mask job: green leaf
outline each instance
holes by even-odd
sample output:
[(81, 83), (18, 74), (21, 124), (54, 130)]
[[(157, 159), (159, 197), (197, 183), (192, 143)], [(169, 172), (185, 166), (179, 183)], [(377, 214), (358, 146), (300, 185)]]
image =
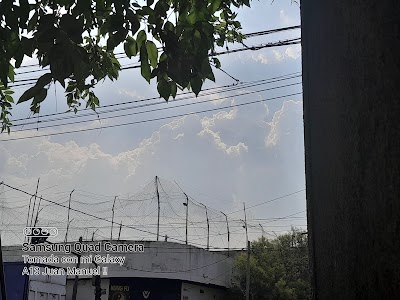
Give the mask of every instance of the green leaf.
[(144, 78), (150, 83), (151, 75), (151, 69), (148, 60), (147, 51), (145, 45), (142, 45), (141, 49), (140, 47), (140, 55), (141, 69), (141, 73)]
[(124, 44), (124, 46), (125, 54), (130, 58), (137, 55), (138, 51), (137, 43), (135, 39), (129, 36)]
[(211, 73), (207, 74), (205, 77), (210, 80), (214, 82), (216, 81), (215, 77), (213, 72), (211, 70)]
[(158, 51), (156, 45), (151, 41), (147, 41), (146, 43), (146, 47), (148, 58), (153, 68), (157, 66), (158, 58)]
[(171, 81), (169, 83), (171, 92), (171, 96), (175, 99), (177, 92), (177, 86), (175, 82)]
[(133, 12), (132, 10), (128, 10), (127, 13), (127, 18), (129, 21), (131, 25), (131, 28), (130, 28), (133, 35), (138, 31), (140, 27), (140, 23), (138, 15)]
[(22, 103), (29, 100), (33, 98), (42, 91), (42, 87), (36, 85), (32, 87), (25, 91), (19, 99), (17, 103), (17, 104)]
[(168, 57), (166, 53), (162, 53), (160, 57), (159, 61), (162, 62), (168, 59)]
[(208, 59), (204, 59), (201, 68), (201, 73), (207, 78), (215, 82), (215, 78), (213, 72), (211, 68), (209, 59), (207, 58)]
[(142, 61), (141, 64), (141, 73), (144, 78), (150, 83), (151, 75), (151, 71), (150, 66), (148, 62), (149, 61)]
[(8, 77), (12, 83), (13, 81), (14, 83), (14, 75), (15, 77), (14, 67), (10, 64), (9, 63)]
[(161, 97), (163, 97), (167, 102), (171, 93), (171, 87), (168, 82), (164, 79), (163, 78), (158, 82), (157, 89), (158, 91)]
[(13, 96), (11, 96), (8, 94), (6, 94), (5, 97), (6, 100), (11, 103), (14, 103), (14, 101), (12, 97)]
[(221, 0), (212, 0), (212, 2), (210, 6), (209, 5), (209, 10), (211, 14), (213, 14), (219, 9), (221, 2)]
[(221, 63), (220, 63), (219, 59), (214, 57), (213, 59), (212, 57), (213, 63), (214, 63), (216, 68), (220, 68), (221, 67)]
[(37, 86), (42, 87), (43, 87), (50, 83), (53, 78), (52, 74), (51, 73), (47, 73), (43, 75), (38, 79), (38, 80), (36, 84)]
[(140, 30), (138, 34), (136, 40), (137, 44), (137, 48), (140, 49), (143, 43), (144, 42), (145, 42), (147, 38), (146, 33), (144, 30)]
[(61, 17), (60, 24), (61, 29), (68, 33), (70, 35), (78, 31), (81, 31), (80, 33), (82, 33), (82, 28), (83, 23), (81, 24), (80, 25), (81, 22), (71, 15), (67, 14), (65, 14)]
[(169, 31), (174, 32), (175, 29), (173, 24), (169, 21), (167, 21), (164, 25), (164, 29), (165, 31)]
[(4, 107), (11, 108), (12, 107), (11, 103), (7, 102), (2, 102), (1, 106)]
[(33, 31), (33, 29), (37, 26), (38, 20), (38, 12), (35, 12), (31, 18), (28, 23), (28, 31)]
[(33, 101), (34, 101), (35, 104), (41, 103), (46, 97), (47, 95), (47, 90), (48, 89), (42, 88), (39, 93), (35, 96)]
[(202, 80), (198, 75), (190, 80), (190, 84), (192, 88), (193, 91), (196, 95), (197, 96), (201, 90), (201, 89), (203, 82)]
[(114, 34), (111, 34), (108, 39), (107, 42), (107, 50), (110, 51), (111, 51), (117, 46), (124, 41), (127, 35), (128, 31), (128, 30), (122, 27), (121, 29)]
[(166, 16), (166, 12), (168, 11), (170, 7), (168, 3), (165, 1), (158, 1), (155, 6), (155, 11), (162, 16)]

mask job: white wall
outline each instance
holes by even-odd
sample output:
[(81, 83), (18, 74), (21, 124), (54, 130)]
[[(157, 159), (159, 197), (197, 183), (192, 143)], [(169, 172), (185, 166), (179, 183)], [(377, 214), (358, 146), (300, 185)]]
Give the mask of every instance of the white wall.
[[(215, 285), (226, 287), (231, 287), (232, 272), (228, 271), (233, 269), (233, 257), (228, 257), (225, 253), (211, 252), (204, 249), (182, 244), (167, 242), (153, 242), (148, 241), (135, 243), (144, 243), (144, 253), (107, 253), (103, 251), (99, 253), (85, 253), (81, 255), (95, 254), (121, 256), (127, 257), (123, 266), (107, 264), (100, 264), (109, 268), (108, 275), (101, 277), (134, 277), (175, 279), (205, 284), (211, 283)], [(21, 247), (10, 246), (6, 248), (14, 251), (4, 251), (5, 261), (22, 261), (22, 254), (29, 254), (22, 252)], [(81, 264), (80, 268), (93, 268), (94, 264)], [(134, 245), (135, 241), (113, 241), (113, 243), (130, 243)], [(72, 267), (76, 264), (57, 264), (61, 267)], [(48, 255), (51, 253), (28, 253), (31, 255)], [(62, 253), (58, 253), (57, 256), (66, 256)], [(85, 278), (85, 276), (80, 276), (80, 278)]]

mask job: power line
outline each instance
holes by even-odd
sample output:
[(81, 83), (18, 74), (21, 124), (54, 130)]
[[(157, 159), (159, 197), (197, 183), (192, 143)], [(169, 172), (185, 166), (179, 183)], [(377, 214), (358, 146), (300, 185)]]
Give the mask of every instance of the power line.
[[(96, 219), (110, 223), (111, 223), (111, 221), (106, 219), (107, 218), (102, 218), (95, 215), (78, 210), (73, 208), (69, 208), (68, 206), (60, 204), (54, 201), (46, 199), (42, 197), (42, 200), (48, 202), (57, 206), (65, 208), (70, 210), (90, 217)], [(127, 225), (123, 225), (124, 227), (136, 230), (145, 233), (153, 235), (156, 235), (156, 233), (131, 226)], [(27, 192), (18, 188), (13, 187), (3, 182), (0, 183), (3, 184), (3, 185), (14, 190), (18, 191), (30, 196), (34, 196), (34, 195)], [(177, 239), (173, 238), (170, 238), (178, 241), (183, 242), (185, 241)]]
[[(105, 218), (99, 217), (95, 215), (88, 213), (72, 208), (69, 207), (65, 205), (60, 204), (51, 200), (46, 199), (42, 197), (41, 196), (42, 201), (45, 201), (60, 207), (62, 207), (70, 210), (90, 217), (96, 219), (110, 223), (111, 223), (111, 221)], [(132, 229), (134, 230), (152, 235), (157, 235), (157, 234), (153, 232), (128, 225), (120, 225), (126, 228)], [(3, 182), (0, 183), (0, 184), (12, 189), (23, 193), (30, 196), (34, 195), (30, 193), (15, 187), (9, 185)], [(173, 240), (184, 243), (186, 241), (171, 237), (170, 239)], [(204, 247), (205, 245), (194, 243), (191, 244), (196, 245)], [(216, 249), (219, 247), (213, 247), (212, 248)]]
[(289, 217), (290, 217), (306, 212), (306, 210), (302, 210), (304, 211), (297, 212), (283, 217), (275, 218), (272, 220), (268, 222), (264, 222), (263, 224), (265, 224), (273, 222), (280, 220), (285, 219)]
[[(277, 47), (289, 45), (300, 44), (301, 42), (301, 38), (292, 38), (294, 39), (290, 39), (274, 42), (264, 44), (260, 44), (255, 46), (247, 46), (242, 48), (238, 48), (219, 52), (215, 52), (209, 55), (210, 57), (223, 55), (233, 53), (252, 50), (250, 51), (254, 51), (259, 50), (266, 48)], [(13, 84), (9, 85), (10, 88), (14, 87), (19, 86), (34, 84), (35, 82), (38, 78), (30, 78), (32, 79), (27, 79), (17, 80), (13, 81), (16, 83), (23, 82), (28, 82), (17, 85)], [(142, 66), (139, 64), (137, 65), (129, 66), (125, 67), (121, 67), (120, 71), (139, 68)], [(42, 70), (37, 70), (40, 71)]]
[(301, 42), (301, 38), (295, 38), (293, 39), (289, 39), (276, 42), (269, 43), (257, 45), (258, 46), (247, 46), (243, 48), (239, 48), (230, 50), (223, 51), (221, 52), (215, 53), (215, 56), (223, 55), (233, 53), (245, 51), (250, 50), (254, 51), (266, 48), (277, 47), (289, 45), (300, 44)]
[(295, 26), (284, 27), (280, 28), (272, 29), (264, 31), (255, 32), (246, 34), (245, 35), (246, 38), (251, 37), (258, 36), (275, 33), (285, 31), (297, 29), (300, 29), (301, 27), (301, 25), (297, 25)]
[[(273, 202), (299, 193), (305, 191), (305, 189), (301, 189), (303, 190), (300, 190), (275, 198), (259, 203), (248, 207), (245, 209), (251, 209), (258, 206)], [(241, 209), (225, 214), (227, 215), (231, 215), (240, 212), (242, 212), (242, 210)]]
[[(244, 88), (253, 87), (263, 83), (273, 83), (279, 81), (301, 77), (301, 72), (296, 72), (274, 77), (258, 80), (246, 82), (241, 82), (237, 84), (232, 84), (214, 87), (203, 89), (198, 97), (213, 95), (212, 90), (216, 93), (224, 92), (224, 89), (231, 89), (235, 87), (240, 87)], [(120, 103), (116, 103), (105, 105), (98, 108), (100, 109), (135, 103), (151, 101), (160, 99), (160, 96), (156, 96), (143, 99), (128, 101)], [(53, 116), (56, 116), (70, 113), (70, 111), (66, 111), (64, 112), (54, 113), (42, 115), (39, 117), (42, 118)], [(178, 97), (186, 95), (190, 95), (190, 99), (193, 99), (192, 92), (184, 92), (182, 93), (178, 93), (176, 97)], [(10, 120), (13, 122), (32, 119), (30, 118), (21, 118), (19, 119)], [(66, 119), (83, 116), (81, 115), (77, 115), (73, 116), (65, 117), (62, 119)], [(86, 108), (79, 110), (82, 111), (93, 110), (90, 108)], [(211, 90), (211, 93), (205, 94), (203, 93)], [(52, 119), (56, 121), (61, 119)], [(85, 116), (92, 116), (87, 114)], [(97, 113), (103, 113), (102, 111)], [(26, 126), (26, 123), (22, 124)], [(13, 126), (19, 126), (18, 124)]]
[[(111, 223), (111, 221), (105, 218), (99, 217), (95, 215), (76, 209), (72, 208), (70, 208), (67, 206), (48, 199), (42, 197), (42, 200), (57, 206), (70, 209), (72, 211), (88, 216), (92, 218), (110, 223)], [(126, 228), (132, 229), (134, 230), (152, 235), (156, 235), (156, 233), (128, 225), (120, 225)], [(34, 195), (30, 193), (23, 190), (22, 189), (11, 186), (1, 181), (0, 185), (3, 185), (11, 189), (18, 191), (27, 195), (31, 196)], [(305, 211), (301, 211), (287, 216), (275, 218), (269, 222), (268, 223), (287, 218), (304, 212)], [(184, 243), (184, 240), (179, 239), (171, 237), (171, 239), (180, 242)], [(196, 245), (204, 247), (205, 245), (194, 243), (192, 242), (193, 245)], [(214, 249), (222, 249), (224, 248), (216, 247), (211, 247)], [(217, 233), (215, 236), (221, 235), (221, 233)], [(280, 198), (284, 197), (283, 195), (282, 197), (278, 197)], [(290, 195), (292, 194), (288, 194), (286, 195)]]
[[(280, 99), (292, 96), (300, 95), (303, 93), (295, 93), (291, 94), (264, 99), (244, 103), (236, 104), (232, 104), (228, 106), (198, 111), (192, 112), (157, 118), (144, 120), (113, 125), (103, 126), (100, 129), (114, 128), (124, 126), (133, 125), (151, 122), (186, 116), (204, 113), (226, 109), (234, 107), (238, 107), (248, 105), (269, 101)], [(88, 128), (84, 129), (80, 129), (62, 132), (44, 134), (40, 135), (32, 136), (21, 137), (17, 138), (5, 139), (0, 140), (0, 142), (4, 142), (29, 139), (43, 137), (53, 136), (90, 131), (97, 130), (100, 128)]]
[[(275, 33), (279, 32), (288, 31), (296, 29), (300, 29), (301, 28), (300, 24), (295, 26), (284, 27), (272, 29), (268, 30), (255, 32), (244, 34), (243, 34), (245, 38), (250, 38), (252, 37), (266, 35)], [(39, 64), (32, 64), (28, 65), (23, 65), (19, 67), (21, 68), (25, 68), (30, 67), (39, 66)], [(123, 52), (119, 52), (114, 55), (125, 55), (125, 53)]]
[[(188, 106), (197, 105), (208, 103), (218, 100), (227, 99), (233, 97), (238, 97), (256, 93), (268, 91), (292, 86), (297, 85), (302, 83), (300, 82), (294, 83), (276, 87), (258, 90), (241, 93), (234, 95), (230, 95), (225, 97), (221, 97), (216, 99), (212, 99), (196, 102), (187, 103), (169, 107), (170, 106), (166, 107), (148, 110), (123, 114), (119, 114), (117, 115), (104, 118), (101, 120), (106, 120), (123, 117), (142, 114), (146, 113), (155, 112), (171, 109), (179, 108)], [(96, 119), (91, 119), (79, 121), (76, 121), (68, 123), (63, 123), (44, 126), (33, 128), (21, 129), (17, 130), (13, 130), (13, 132), (24, 132), (32, 130), (36, 130), (68, 125), (72, 125), (90, 122), (98, 120), (98, 118), (94, 118)], [(162, 104), (165, 104), (165, 102), (157, 102), (159, 103), (154, 103), (146, 105), (146, 106)], [(173, 102), (180, 101), (189, 99), (191, 98), (181, 98), (183, 99), (178, 99)], [(35, 124), (39, 125), (42, 121), (38, 121), (34, 123), (28, 123), (31, 124)], [(139, 106), (134, 108), (139, 108)], [(27, 123), (23, 125), (28, 125)]]

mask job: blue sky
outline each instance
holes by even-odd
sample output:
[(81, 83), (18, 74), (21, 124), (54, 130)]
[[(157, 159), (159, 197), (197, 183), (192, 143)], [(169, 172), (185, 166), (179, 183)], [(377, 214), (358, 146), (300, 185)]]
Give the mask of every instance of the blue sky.
[[(244, 106), (229, 108), (212, 112), (134, 125), (56, 136), (5, 142), (0, 140), (0, 180), (33, 193), (37, 179), (40, 176), (40, 193), (54, 200), (59, 195), (66, 195), (73, 189), (109, 196), (111, 202), (114, 195), (132, 195), (139, 191), (157, 175), (169, 182), (176, 181), (193, 199), (219, 211), (232, 212), (242, 208), (243, 202), (249, 207), (305, 188), (302, 104), (301, 94)], [(234, 77), (244, 82), (270, 78), (301, 71), (301, 50), (299, 44), (255, 51), (247, 51), (221, 56), (222, 68)], [(152, 113), (109, 119), (106, 114), (101, 115), (101, 125), (105, 126), (156, 118), (225, 106), (297, 93), (301, 93), (301, 84), (240, 96), (241, 93), (301, 82), (301, 77), (293, 79), (225, 93), (213, 94), (215, 101), (181, 108), (172, 108), (178, 104), (187, 104), (213, 99), (209, 97), (190, 98), (176, 103), (172, 101), (155, 106), (164, 110)], [(254, 1), (251, 8), (240, 9), (239, 16), (245, 33), (301, 24), (299, 6), (280, 0), (272, 4), (268, 1)], [(297, 214), (295, 218), (271, 222), (265, 220), (305, 211), (305, 192), (300, 193), (248, 210), (248, 216), (252, 225), (264, 224), (264, 228), (268, 233), (286, 231), (291, 225), (306, 228), (305, 212)], [(157, 96), (154, 83), (149, 85), (140, 75), (137, 69), (123, 71), (117, 82), (104, 81), (95, 90), (103, 106), (118, 102), (132, 101)], [(29, 136), (69, 130), (99, 127), (99, 121), (35, 131), (12, 133), (9, 137), (2, 135), (1, 139)], [(61, 112), (66, 109), (62, 91), (59, 87), (51, 90), (41, 114)], [(26, 196), (3, 189), (0, 199), (3, 203), (2, 214), (7, 214), (12, 206), (29, 200)], [(277, 34), (250, 39), (245, 44), (252, 45), (301, 36), (299, 30), (283, 34)], [(216, 83), (207, 83), (205, 88), (233, 84), (233, 80), (220, 71), (215, 70)], [(29, 105), (19, 105), (14, 112), (14, 118), (25, 118), (29, 112)], [(15, 224), (23, 224), (26, 220), (26, 211), (15, 217)], [(258, 228), (251, 231), (251, 238), (259, 237), (262, 231)], [(244, 217), (241, 212), (229, 215), (236, 220)], [(3, 235), (12, 239), (10, 231), (6, 230)], [(243, 240), (238, 236), (237, 240), (238, 246)], [(16, 89), (17, 96), (24, 90)], [(28, 129), (19, 125), (18, 129)], [(27, 78), (22, 75), (16, 79)]]

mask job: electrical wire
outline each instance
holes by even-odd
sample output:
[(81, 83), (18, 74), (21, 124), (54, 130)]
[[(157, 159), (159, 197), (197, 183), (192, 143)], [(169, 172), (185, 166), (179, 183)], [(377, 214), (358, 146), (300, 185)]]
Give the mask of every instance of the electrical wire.
[[(224, 97), (220, 97), (215, 99), (211, 99), (207, 100), (194, 102), (168, 107), (159, 108), (150, 110), (128, 113), (124, 114), (120, 114), (113, 116), (102, 118), (102, 120), (106, 120), (123, 117), (153, 112), (157, 112), (165, 110), (180, 108), (182, 107), (198, 105), (212, 102), (233, 97), (239, 97), (251, 94), (263, 92), (293, 86), (301, 84), (301, 82), (298, 82), (290, 84), (275, 87), (258, 90), (250, 91), (233, 95), (231, 95)], [(43, 126), (34, 128), (30, 128), (13, 130), (13, 132), (27, 132), (27, 131), (43, 129), (69, 125), (74, 125), (79, 124), (96, 121), (97, 119), (91, 119), (67, 123), (63, 123), (51, 125)], [(156, 103), (146, 104), (145, 106), (156, 105), (161, 104), (165, 104), (165, 102), (158, 102)], [(184, 98), (182, 99), (176, 99), (174, 102), (186, 100), (189, 98)], [(41, 121), (37, 121), (39, 122), (24, 124), (24, 125), (41, 123)], [(138, 106), (134, 108), (139, 108), (143, 106)], [(126, 108), (122, 110), (127, 110)]]
[[(300, 24), (295, 26), (284, 27), (272, 29), (263, 31), (259, 31), (245, 34), (242, 35), (246, 38), (249, 38), (259, 36), (271, 34), (280, 32), (293, 30), (298, 29), (302, 28), (301, 27)], [(31, 64), (27, 65), (21, 65), (20, 68), (35, 67), (40, 65), (38, 64)], [(119, 52), (114, 55), (125, 55), (125, 52)], [(17, 74), (21, 74), (23, 73), (19, 73)]]
[[(113, 128), (124, 126), (133, 125), (151, 122), (165, 120), (192, 115), (199, 114), (227, 109), (235, 107), (239, 107), (253, 104), (285, 98), (293, 96), (301, 95), (303, 93), (292, 93), (294, 94), (289, 94), (281, 96), (273, 97), (254, 101), (237, 104), (233, 104), (226, 106), (216, 108), (197, 111), (169, 116), (162, 117), (144, 120), (111, 125), (103, 126), (102, 129)], [(1, 139), (0, 142), (6, 142), (18, 140), (22, 140), (43, 137), (55, 136), (74, 133), (91, 131), (100, 129), (98, 128), (88, 128), (84, 129), (80, 129), (61, 132), (51, 133), (39, 135), (21, 137), (17, 138), (5, 139)]]
[[(247, 88), (257, 86), (261, 84), (273, 83), (285, 80), (301, 77), (301, 72), (295, 72), (291, 73), (282, 75), (269, 78), (246, 82), (241, 82), (237, 84), (232, 84), (214, 87), (208, 88), (202, 90), (198, 97), (212, 95), (215, 93), (220, 93), (226, 90), (242, 88)], [(130, 104), (150, 101), (160, 99), (160, 96), (156, 96), (137, 100), (133, 100), (124, 102), (114, 103), (105, 105), (98, 108), (100, 109)], [(39, 117), (42, 119), (46, 117), (62, 115), (70, 113), (70, 111), (64, 111), (66, 112), (61, 112), (42, 115)], [(91, 116), (94, 114), (88, 114), (82, 115), (68, 116), (64, 118), (52, 119), (51, 121), (73, 118), (83, 116)], [(185, 92), (181, 93), (178, 93), (176, 97), (178, 98), (186, 95), (190, 95), (190, 97), (185, 99), (193, 99), (192, 92)], [(10, 120), (13, 122), (27, 120), (32, 118), (21, 118), (19, 119)], [(90, 108), (85, 108), (80, 110), (81, 112), (84, 111), (93, 110)], [(118, 111), (119, 110), (107, 111), (110, 112)], [(23, 124), (17, 124), (13, 126), (18, 126)], [(44, 122), (47, 120), (43, 120), (40, 122)], [(104, 113), (101, 111), (97, 113)], [(36, 124), (36, 122), (33, 123)]]
[[(227, 54), (234, 53), (251, 50), (252, 51), (260, 50), (266, 48), (277, 47), (289, 45), (300, 44), (301, 42), (301, 38), (292, 38), (294, 39), (290, 39), (274, 42), (269, 43), (261, 44), (254, 46), (247, 46), (242, 48), (238, 48), (214, 53), (208, 56), (218, 56)], [(34, 84), (38, 78), (32, 78), (30, 79), (26, 79), (16, 80), (13, 82), (18, 84), (11, 84), (8, 86), (11, 88), (21, 86)], [(139, 64), (137, 65), (122, 67), (121, 66), (120, 71), (139, 68), (142, 66)], [(25, 82), (27, 83), (23, 83), (19, 84), (21, 82)]]
[[(96, 219), (110, 223), (111, 223), (111, 221), (105, 218), (104, 218), (91, 214), (72, 208), (68, 208), (68, 206), (64, 205), (61, 204), (56, 202), (42, 197), (42, 200), (57, 206), (69, 209), (71, 211), (80, 213), (81, 215), (85, 215), (93, 218)], [(150, 231), (127, 225), (121, 225), (121, 227), (127, 228), (139, 231), (145, 233), (153, 235), (158, 235), (155, 233)], [(23, 193), (27, 195), (31, 196), (35, 195), (18, 188), (14, 187), (7, 184), (1, 181), (0, 185), (3, 185), (9, 188)], [(302, 213), (305, 211), (301, 211), (284, 217), (274, 218), (274, 219), (269, 222), (272, 222), (289, 217), (291, 217), (300, 213)], [(180, 242), (186, 242), (183, 240), (171, 237), (169, 239), (174, 240)], [(203, 247), (206, 245), (198, 244), (192, 242), (193, 245), (198, 245)], [(211, 247), (214, 249), (222, 249), (219, 247)], [(217, 233), (218, 236), (221, 233)], [(82, 221), (84, 221), (83, 218)]]

